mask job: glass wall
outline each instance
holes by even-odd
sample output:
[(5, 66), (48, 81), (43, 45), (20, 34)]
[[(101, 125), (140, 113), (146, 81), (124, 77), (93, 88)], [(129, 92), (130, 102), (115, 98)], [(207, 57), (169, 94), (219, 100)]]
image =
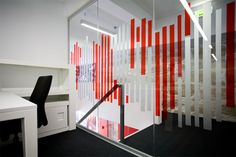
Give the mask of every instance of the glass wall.
[[(125, 128), (125, 144), (152, 156), (167, 155), (229, 155), (235, 153), (236, 144), (231, 145), (229, 141), (236, 141), (235, 73), (235, 2), (231, 0), (144, 0), (98, 0), (69, 19), (70, 58), (69, 63), (76, 66), (76, 86), (78, 98), (77, 111), (77, 122), (116, 84), (124, 84)], [(120, 91), (116, 90), (87, 118), (82, 122), (83, 126), (100, 134), (112, 140), (119, 142), (120, 138)]]

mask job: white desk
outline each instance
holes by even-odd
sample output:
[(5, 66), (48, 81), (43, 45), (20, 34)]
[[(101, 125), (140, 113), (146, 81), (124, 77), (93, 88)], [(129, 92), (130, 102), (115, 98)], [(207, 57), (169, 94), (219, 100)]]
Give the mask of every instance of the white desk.
[(37, 157), (38, 155), (37, 133), (37, 107), (35, 104), (28, 101), (14, 94), (6, 92), (0, 92), (0, 121), (10, 120), (15, 119), (21, 119), (22, 127), (22, 133), (24, 153), (24, 157)]

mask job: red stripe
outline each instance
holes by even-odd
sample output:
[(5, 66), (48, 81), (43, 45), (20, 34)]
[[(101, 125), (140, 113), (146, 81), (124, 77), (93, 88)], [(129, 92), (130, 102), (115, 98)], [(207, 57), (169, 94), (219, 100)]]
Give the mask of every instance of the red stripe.
[(177, 19), (178, 27), (178, 77), (182, 77), (182, 16), (180, 15), (178, 15), (178, 21)]
[[(111, 49), (111, 86), (112, 88), (113, 78), (113, 49)], [(113, 98), (111, 93), (111, 104), (113, 100), (112, 101)]]
[(136, 29), (136, 42), (140, 42), (140, 28), (139, 25)]
[(128, 105), (129, 102), (129, 98), (127, 94), (126, 96), (126, 102)]
[[(189, 36), (190, 34), (190, 17), (186, 10), (185, 11), (185, 36)], [(190, 7), (190, 3), (188, 3), (189, 5)]]
[(118, 106), (122, 105), (121, 104), (121, 98), (120, 100), (121, 94), (121, 88), (120, 87), (116, 90), (118, 90)]
[[(162, 115), (168, 115), (166, 114), (167, 112), (167, 28), (165, 25), (162, 29), (162, 33), (163, 37), (162, 35), (163, 39), (162, 37), (163, 45), (162, 43), (163, 47), (163, 112), (164, 114)], [(164, 116), (163, 116), (164, 119), (168, 118)]]
[(142, 21), (142, 41), (141, 45), (142, 43), (141, 48), (141, 75), (145, 75), (146, 69), (146, 18), (143, 18)]
[(78, 46), (78, 42), (76, 42), (76, 65), (78, 65), (78, 61), (79, 57), (78, 54), (79, 50)]
[(102, 85), (101, 87), (102, 81), (100, 80), (101, 76), (101, 70), (102, 72), (101, 68), (102, 68), (101, 64), (101, 60), (100, 59), (102, 55), (101, 48), (100, 44), (98, 47), (98, 98), (100, 99), (102, 96)]
[(174, 25), (171, 25), (170, 28), (170, 108), (173, 109), (175, 108), (175, 45), (174, 47), (175, 41), (174, 41), (175, 39), (175, 34)]
[(107, 82), (106, 74), (107, 70), (106, 65), (107, 60), (106, 62), (107, 58), (107, 52), (106, 54), (107, 48), (107, 42), (105, 34), (104, 36), (104, 45), (105, 43), (104, 48), (104, 85), (103, 83), (104, 87), (103, 96), (107, 93), (107, 87), (106, 89), (107, 86)]
[(96, 44), (96, 79), (95, 77), (96, 81), (96, 88), (95, 92), (96, 90), (95, 94), (95, 98), (98, 99), (99, 98), (98, 93), (98, 88), (99, 90), (98, 83), (98, 78), (99, 74), (98, 76), (99, 70), (98, 66), (99, 68), (98, 63), (98, 56), (99, 58), (98, 53), (98, 44)]
[(156, 72), (155, 79), (156, 81), (155, 85), (156, 97), (156, 116), (160, 116), (160, 34), (161, 33), (157, 32), (155, 34), (155, 55), (156, 59), (155, 57), (156, 67), (155, 66)]
[(229, 107), (235, 107), (235, 95), (234, 86), (235, 88), (234, 82), (235, 78), (234, 80), (234, 58), (235, 44), (234, 45), (235, 34), (235, 2), (233, 2), (228, 4), (227, 5), (227, 25), (226, 44), (226, 97), (227, 97), (226, 101), (226, 105)]
[(102, 37), (100, 38), (102, 38), (101, 49), (101, 94), (103, 97), (104, 94), (104, 90), (103, 92), (104, 88), (103, 89), (104, 85), (103, 86), (104, 79), (104, 36), (102, 33)]
[[(110, 49), (110, 36), (107, 36), (108, 40), (107, 38), (108, 42), (108, 47), (107, 51), (108, 55), (108, 71), (107, 76), (108, 82), (107, 80), (108, 85), (107, 83), (108, 88), (107, 86), (107, 90), (108, 92), (111, 88), (110, 83), (111, 82), (110, 79), (111, 72), (110, 69), (111, 66), (109, 65), (111, 64), (110, 61), (110, 52), (111, 54)], [(109, 101), (110, 101), (110, 96), (106, 99)]]
[(152, 45), (152, 20), (149, 20), (148, 23), (148, 47), (151, 47)]
[(134, 46), (135, 38), (134, 40), (135, 36), (135, 19), (131, 19), (130, 30), (131, 30), (130, 35), (130, 41), (131, 45), (130, 54), (130, 68), (133, 69), (134, 69)]
[(95, 69), (94, 71), (95, 57), (95, 53), (94, 48), (95, 50), (94, 46), (95, 48), (95, 43), (93, 40), (92, 56), (93, 54), (92, 67), (93, 67), (92, 72), (93, 88), (93, 92), (95, 89), (95, 84), (94, 73)]
[[(114, 99), (117, 99), (117, 90), (115, 90), (114, 93)], [(117, 80), (114, 80), (114, 86), (117, 85)]]

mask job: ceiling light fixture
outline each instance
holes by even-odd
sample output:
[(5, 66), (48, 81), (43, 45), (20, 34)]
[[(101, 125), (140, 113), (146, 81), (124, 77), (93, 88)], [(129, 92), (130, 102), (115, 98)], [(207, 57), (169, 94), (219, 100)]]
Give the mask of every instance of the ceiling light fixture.
[(180, 1), (187, 12), (195, 25), (205, 41), (208, 41), (208, 37), (207, 39), (206, 35), (201, 27), (199, 23), (196, 19), (193, 13), (186, 0), (180, 0)]
[(115, 35), (115, 33), (113, 32), (111, 32), (101, 27), (97, 27), (96, 25), (82, 19), (80, 22), (81, 25), (85, 27), (96, 31), (104, 34), (109, 35), (112, 37), (116, 36)]

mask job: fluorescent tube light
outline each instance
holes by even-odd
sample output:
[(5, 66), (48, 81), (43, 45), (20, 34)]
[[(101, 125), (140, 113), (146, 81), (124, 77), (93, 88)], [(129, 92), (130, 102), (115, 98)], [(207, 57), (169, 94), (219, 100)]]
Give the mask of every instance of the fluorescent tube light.
[(180, 0), (180, 1), (187, 12), (195, 25), (205, 41), (209, 41), (208, 40), (204, 32), (199, 23), (196, 19), (193, 13), (186, 0)]
[(214, 54), (213, 53), (211, 54), (215, 61), (217, 61), (218, 60)]
[(81, 20), (80, 24), (85, 27), (96, 31), (104, 34), (109, 35), (113, 37), (115, 34), (115, 33), (108, 32), (108, 31), (100, 27), (95, 27), (97, 26), (87, 21), (83, 20)]

